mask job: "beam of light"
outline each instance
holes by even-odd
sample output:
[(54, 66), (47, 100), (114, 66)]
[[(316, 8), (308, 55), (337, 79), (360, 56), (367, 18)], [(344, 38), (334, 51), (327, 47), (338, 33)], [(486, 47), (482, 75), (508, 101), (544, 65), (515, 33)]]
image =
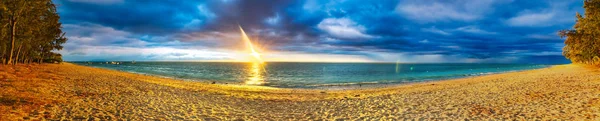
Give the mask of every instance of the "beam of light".
[(265, 83), (266, 83), (263, 74), (266, 74), (266, 71), (263, 59), (262, 60), (261, 55), (256, 49), (256, 48), (247, 35), (241, 26), (239, 26), (242, 35), (242, 39), (246, 44), (248, 48), (250, 51), (250, 55), (254, 58), (248, 70), (248, 79), (243, 83), (250, 85), (261, 85)]
[(242, 36), (243, 41), (246, 43), (251, 52), (250, 55), (251, 55), (255, 58), (257, 62), (262, 63), (263, 63), (263, 61), (260, 55), (261, 54), (256, 51), (254, 46), (249, 38), (244, 31), (241, 26), (239, 26)]

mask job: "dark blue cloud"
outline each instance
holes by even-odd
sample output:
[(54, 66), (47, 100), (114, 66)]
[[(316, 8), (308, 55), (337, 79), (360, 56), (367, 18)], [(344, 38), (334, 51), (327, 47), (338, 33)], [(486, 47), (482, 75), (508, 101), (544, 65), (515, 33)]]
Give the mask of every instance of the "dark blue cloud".
[(59, 4), (59, 12), (64, 23), (94, 23), (115, 28), (116, 29), (141, 33), (154, 34), (162, 34), (181, 30), (188, 25), (193, 25), (195, 21), (198, 24), (204, 24), (209, 22), (216, 15), (206, 8), (206, 5), (201, 2), (187, 1), (166, 1), (162, 2), (144, 1), (126, 1), (109, 4), (88, 3), (77, 1), (61, 1), (56, 2)]
[[(78, 45), (88, 41), (106, 41), (108, 42), (89, 42), (91, 46), (116, 46), (120, 44), (130, 47), (167, 47), (181, 49), (199, 49), (226, 48), (240, 42), (234, 40), (238, 32), (237, 24), (242, 25), (250, 35), (260, 39), (259, 43), (268, 44), (268, 50), (328, 54), (360, 55), (379, 61), (395, 61), (383, 56), (396, 54), (408, 57), (427, 55), (441, 56), (457, 62), (507, 62), (530, 63), (562, 63), (569, 62), (560, 55), (563, 40), (554, 34), (559, 30), (572, 28), (575, 12), (582, 12), (582, 1), (578, 0), (480, 0), (476, 1), (466, 0), (446, 1), (442, 0), (424, 1), (419, 0), (381, 1), (347, 0), (317, 0), (293, 1), (239, 0), (179, 1), (122, 1), (118, 0), (98, 1), (57, 0), (62, 22), (75, 28), (80, 27), (113, 28), (109, 31), (77, 31), (68, 33)], [(108, 41), (110, 35), (97, 32), (120, 33), (116, 39)], [(68, 47), (67, 51), (80, 55), (76, 47)]]

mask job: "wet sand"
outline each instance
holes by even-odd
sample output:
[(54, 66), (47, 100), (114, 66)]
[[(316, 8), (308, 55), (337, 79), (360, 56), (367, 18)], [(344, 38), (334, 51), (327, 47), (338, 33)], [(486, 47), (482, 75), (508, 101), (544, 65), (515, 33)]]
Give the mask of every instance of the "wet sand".
[(548, 68), (524, 71), (431, 82), (349, 90), (323, 90), (285, 89), (254, 86), (231, 85), (184, 81), (159, 77), (81, 66), (68, 63), (58, 64), (0, 66), (0, 120), (58, 120), (62, 119), (79, 120), (113, 120), (117, 119), (132, 120), (145, 120), (149, 119), (166, 120), (307, 120), (327, 119), (360, 120), (425, 119), (430, 120), (484, 120), (488, 119), (531, 120), (537, 119), (546, 120), (552, 119), (575, 120), (599, 120), (600, 110), (600, 69), (582, 65), (561, 65)]

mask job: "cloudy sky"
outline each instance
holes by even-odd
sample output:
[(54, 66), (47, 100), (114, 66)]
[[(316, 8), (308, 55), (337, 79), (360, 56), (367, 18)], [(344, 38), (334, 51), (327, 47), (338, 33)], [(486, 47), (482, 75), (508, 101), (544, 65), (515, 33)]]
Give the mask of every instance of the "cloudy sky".
[(138, 61), (247, 61), (249, 56), (239, 31), (238, 24), (242, 26), (255, 44), (259, 47), (266, 61), (303, 61), (394, 62), (398, 61), (410, 63), (421, 62), (484, 63), (569, 63), (561, 54), (563, 40), (555, 34), (559, 30), (572, 28), (575, 22), (575, 12), (583, 12), (581, 0), (399, 0), (304, 0), (300, 1), (284, 0), (279, 1), (255, 0), (184, 0), (162, 1), (127, 0), (56, 0), (64, 30), (69, 39), (61, 53), (66, 61), (101, 61), (105, 60)]

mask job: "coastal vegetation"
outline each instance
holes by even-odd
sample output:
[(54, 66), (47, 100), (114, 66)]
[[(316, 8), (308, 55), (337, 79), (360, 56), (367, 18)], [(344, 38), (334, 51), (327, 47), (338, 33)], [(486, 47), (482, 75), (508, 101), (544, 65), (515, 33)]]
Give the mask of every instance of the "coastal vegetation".
[(558, 33), (562, 37), (566, 37), (565, 43), (565, 47), (563, 49), (563, 55), (574, 63), (581, 63), (593, 65), (600, 65), (600, 39), (597, 37), (600, 37), (600, 18), (600, 0), (585, 0), (584, 2), (585, 16), (578, 13), (576, 15), (577, 20), (573, 30), (563, 30)]
[(60, 44), (66, 43), (67, 39), (61, 29), (61, 24), (59, 21), (59, 16), (56, 9), (56, 5), (50, 0), (2, 0), (0, 3), (0, 60), (2, 64), (32, 63), (53, 62), (58, 62), (62, 61), (61, 55), (53, 51), (62, 49), (64, 47)]

